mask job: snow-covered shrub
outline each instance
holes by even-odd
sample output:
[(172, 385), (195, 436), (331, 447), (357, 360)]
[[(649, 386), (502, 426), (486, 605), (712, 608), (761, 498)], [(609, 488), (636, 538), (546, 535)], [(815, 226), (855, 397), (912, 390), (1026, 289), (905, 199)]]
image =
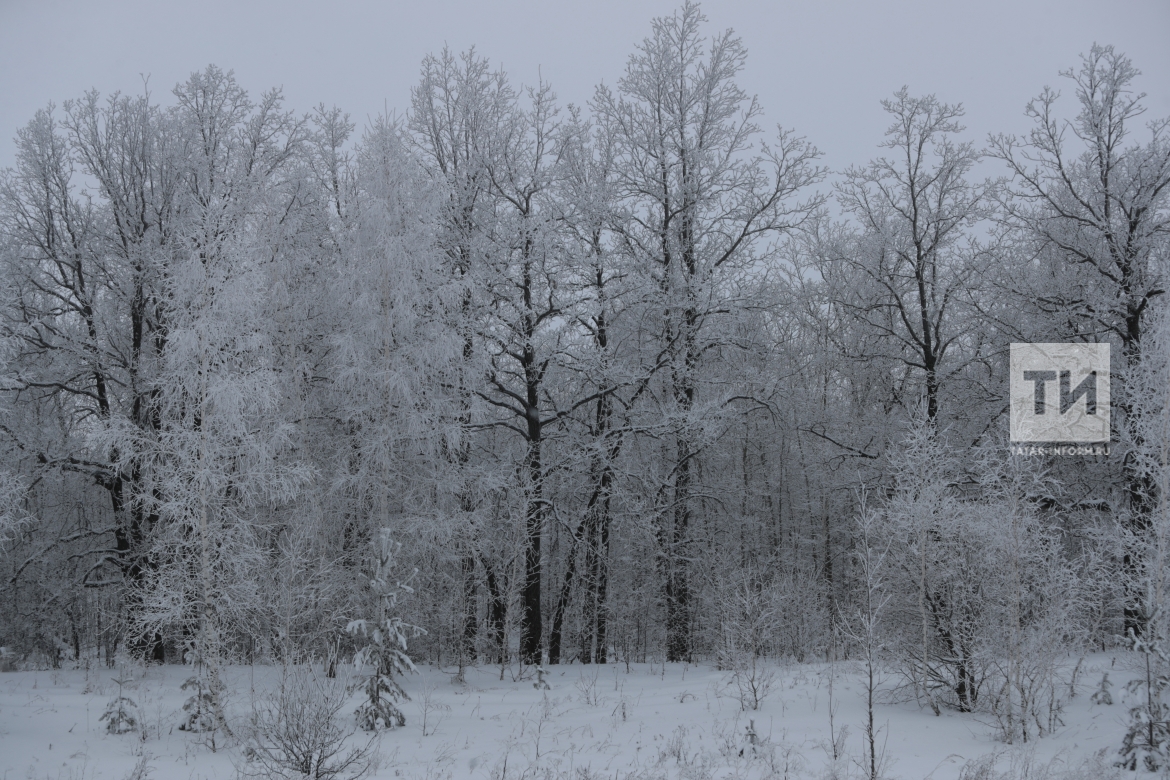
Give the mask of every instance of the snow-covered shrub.
[(775, 681), (775, 668), (764, 659), (780, 621), (780, 611), (777, 606), (777, 599), (771, 584), (747, 570), (739, 573), (735, 578), (718, 589), (720, 606), (717, 657), (720, 668), (730, 671), (729, 685), (737, 697), (743, 710), (758, 710), (764, 699), (770, 692)]
[(254, 709), (248, 726), (244, 729), (246, 740), (244, 752), (247, 762), (239, 767), (240, 776), (269, 779), (280, 778), (290, 780), (327, 780), (331, 778), (354, 780), (365, 775), (371, 767), (372, 742), (346, 749), (346, 742), (354, 733), (354, 727), (343, 728), (336, 717), (345, 704), (347, 695), (344, 685), (320, 677), (309, 668), (293, 667), (284, 675), (279, 689), (261, 700)]
[(1109, 766), (1103, 750), (1075, 763), (1071, 763), (1061, 754), (1045, 762), (1037, 759), (1032, 750), (1015, 750), (1007, 753), (989, 753), (966, 762), (960, 769), (958, 780), (1117, 780), (1122, 774), (1115, 768)]
[(376, 573), (370, 580), (370, 586), (375, 595), (376, 617), (371, 620), (352, 620), (346, 630), (356, 637), (365, 637), (369, 642), (355, 654), (354, 662), (359, 678), (357, 686), (363, 691), (365, 699), (356, 711), (357, 720), (362, 729), (369, 731), (405, 725), (406, 717), (397, 704), (409, 698), (396, 678), (417, 670), (407, 653), (407, 632), (412, 631), (417, 636), (423, 629), (409, 625), (392, 613), (400, 593), (413, 593), (412, 589), (407, 582), (393, 580), (397, 556), (402, 545), (393, 540), (390, 530), (385, 528), (380, 532)]
[(1018, 655), (989, 665), (989, 681), (984, 694), (984, 706), (995, 719), (995, 736), (1010, 744), (1023, 742), (1052, 733), (1065, 722), (1061, 719), (1065, 702), (1062, 692), (1065, 687), (1052, 646), (1043, 642), (1032, 641), (1025, 644)]
[(890, 600), (886, 628), (891, 640), (889, 648), (894, 663), (914, 692), (914, 697), (938, 713), (940, 703), (951, 703), (964, 712), (975, 708), (984, 675), (974, 655), (975, 627), (984, 601), (982, 576), (974, 567), (981, 558), (963, 513), (962, 500), (955, 486), (959, 466), (940, 435), (927, 420), (918, 420), (901, 442), (888, 452), (893, 481), (879, 510), (874, 535), (891, 539), (887, 563), (898, 576), (891, 576)]
[(146, 780), (149, 778), (153, 768), (149, 763), (151, 756), (147, 753), (143, 753), (139, 757), (131, 771), (122, 780)]
[(734, 688), (742, 710), (758, 710), (766, 697), (770, 694), (776, 680), (776, 669), (760, 657), (749, 654), (742, 654), (735, 659), (731, 672), (731, 683)]
[(894, 663), (918, 698), (936, 710), (945, 704), (966, 712), (992, 712), (1004, 741), (1028, 740), (1057, 726), (1067, 684), (1059, 679), (1064, 648), (1078, 643), (1083, 586), (1061, 546), (1061, 530), (1052, 526), (1036, 507), (1054, 502), (1059, 487), (1024, 457), (1004, 458), (1002, 449), (988, 448), (974, 460), (957, 455), (943, 434), (921, 420), (889, 455), (895, 481), (878, 510), (877, 533), (892, 540), (887, 557), (892, 575), (883, 595), (889, 595), (888, 617), (883, 621)]

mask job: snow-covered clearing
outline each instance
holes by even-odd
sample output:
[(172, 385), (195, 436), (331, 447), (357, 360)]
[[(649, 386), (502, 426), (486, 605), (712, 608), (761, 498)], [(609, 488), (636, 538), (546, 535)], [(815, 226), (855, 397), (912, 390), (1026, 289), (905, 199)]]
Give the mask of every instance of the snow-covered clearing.
[[(704, 666), (646, 664), (552, 667), (548, 690), (538, 689), (531, 669), (518, 679), (515, 665), (500, 675), (500, 667), (468, 668), (466, 684), (452, 684), (452, 671), (425, 667), (405, 681), (407, 726), (379, 735), (371, 778), (837, 778), (860, 777), (865, 716), (863, 680), (849, 663), (796, 665), (775, 669), (775, 684), (757, 711), (743, 711), (729, 674)], [(180, 666), (104, 668), (17, 672), (0, 675), (0, 780), (96, 780), (100, 778), (230, 778), (248, 767), (240, 741), (217, 737), (213, 750), (208, 735), (181, 731), (182, 707), (190, 692), (179, 688), (192, 669)], [(939, 717), (911, 702), (881, 704), (877, 709), (880, 745), (885, 745), (887, 777), (909, 780), (959, 778), (967, 761), (999, 753), (999, 770), (1020, 773), (1020, 762), (1032, 761), (1033, 777), (1064, 776), (1069, 768), (1084, 779), (1105, 776), (1124, 732), (1127, 655), (1097, 654), (1084, 659), (1075, 694), (1065, 702), (1058, 732), (1025, 746), (1011, 747), (996, 739), (990, 717), (944, 710)], [(241, 734), (254, 704), (280, 687), (282, 669), (268, 666), (226, 668), (228, 722)], [(100, 718), (118, 691), (121, 676), (123, 694), (135, 700), (143, 717), (140, 731), (112, 736)], [(1089, 701), (1105, 671), (1114, 685), (1112, 707)], [(1059, 773), (1034, 773), (1055, 758)], [(340, 719), (351, 719), (356, 696), (342, 709)], [(1000, 777), (968, 768), (966, 778)], [(834, 763), (830, 716), (840, 755)], [(363, 744), (368, 737), (357, 731), (350, 742)]]

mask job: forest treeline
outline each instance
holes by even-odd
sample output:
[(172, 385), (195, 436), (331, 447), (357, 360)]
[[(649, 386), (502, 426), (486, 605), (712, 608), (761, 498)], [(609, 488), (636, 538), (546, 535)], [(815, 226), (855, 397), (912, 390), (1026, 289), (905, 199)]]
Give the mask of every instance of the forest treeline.
[[(968, 138), (961, 105), (900, 90), (882, 103), (890, 123), (872, 163), (831, 173), (797, 130), (772, 128), (759, 104), (735, 84), (747, 54), (732, 31), (711, 33), (695, 4), (656, 21), (613, 87), (599, 87), (586, 107), (560, 106), (550, 84), (520, 87), (475, 51), (427, 56), (407, 112), (374, 121), (360, 133), (341, 109), (288, 110), (278, 90), (254, 96), (215, 65), (193, 74), (167, 97), (88, 94), (38, 112), (16, 135), (16, 165), (0, 174), (0, 640), (9, 663), (111, 662), (121, 653), (170, 662), (348, 660), (359, 648), (350, 621), (369, 619), (384, 598), (387, 533), (401, 546), (397, 609), (413, 658), (445, 665), (826, 658), (879, 650), (925, 704), (975, 710), (1013, 686), (1039, 701), (1028, 675), (1063, 653), (1155, 634), (1166, 583), (1164, 516), (1170, 335), (1162, 310), (1170, 247), (1170, 125), (1145, 113), (1133, 64), (1121, 53), (1096, 44), (1027, 106), (1028, 134)], [(1017, 457), (1008, 450), (1008, 345), (1013, 342), (1106, 342), (1112, 345), (1112, 446), (1107, 457)]]

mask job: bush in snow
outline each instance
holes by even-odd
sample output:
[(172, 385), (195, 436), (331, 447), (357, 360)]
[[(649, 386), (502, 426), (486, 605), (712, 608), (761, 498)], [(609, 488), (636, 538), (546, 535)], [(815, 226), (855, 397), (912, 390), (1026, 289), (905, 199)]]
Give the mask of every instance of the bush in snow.
[(347, 695), (344, 686), (319, 677), (309, 669), (294, 667), (282, 679), (280, 688), (255, 706), (248, 728), (244, 753), (247, 763), (238, 768), (242, 777), (324, 780), (331, 778), (355, 780), (370, 770), (372, 742), (345, 750), (345, 743), (355, 729), (340, 726), (336, 717), (345, 703)]
[(770, 640), (777, 630), (781, 614), (773, 584), (748, 569), (727, 581), (721, 582), (717, 588), (720, 606), (717, 657), (720, 669), (730, 670), (728, 685), (739, 700), (742, 710), (758, 710), (775, 683), (775, 668), (764, 660)]

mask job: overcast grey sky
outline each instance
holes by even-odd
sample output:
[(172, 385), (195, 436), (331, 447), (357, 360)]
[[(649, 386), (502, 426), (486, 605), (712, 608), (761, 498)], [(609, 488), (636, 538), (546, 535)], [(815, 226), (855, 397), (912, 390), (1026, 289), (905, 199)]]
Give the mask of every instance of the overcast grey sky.
[[(649, 34), (651, 17), (670, 14), (682, 0), (589, 0), (569, 3), (529, 0), (411, 2), (366, 0), (330, 3), (289, 0), (193, 0), (183, 3), (137, 0), (0, 0), (0, 168), (14, 163), (13, 134), (43, 105), (79, 96), (87, 89), (139, 93), (146, 73), (155, 97), (165, 103), (174, 84), (210, 63), (234, 70), (240, 83), (253, 94), (282, 85), (289, 106), (303, 112), (320, 102), (341, 106), (360, 126), (387, 107), (404, 111), (423, 56), (447, 45), (458, 51), (472, 46), (508, 71), (514, 83), (533, 83), (541, 73), (564, 103), (586, 103), (598, 82), (616, 83), (635, 44)], [(901, 87), (966, 105), (969, 138), (981, 141), (989, 131), (1023, 132), (1023, 105), (1046, 84), (1061, 86), (1058, 71), (1075, 65), (1095, 40), (1126, 52), (1142, 72), (1138, 87), (1148, 93), (1149, 116), (1170, 116), (1170, 0), (836, 0), (773, 2), (704, 2), (709, 32), (733, 27), (749, 50), (741, 86), (760, 97), (766, 122), (796, 129), (825, 152), (825, 162), (835, 169), (872, 158), (887, 123), (878, 101)]]

